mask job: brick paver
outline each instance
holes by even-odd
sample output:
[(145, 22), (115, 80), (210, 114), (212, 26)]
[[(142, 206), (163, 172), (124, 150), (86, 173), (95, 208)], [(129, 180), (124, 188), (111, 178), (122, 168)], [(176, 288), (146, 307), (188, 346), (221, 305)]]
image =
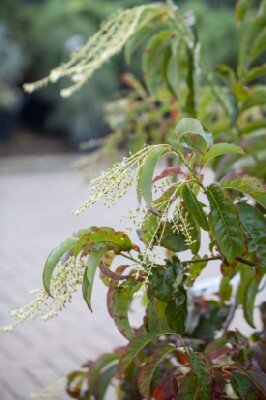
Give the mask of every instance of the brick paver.
[[(59, 159), (54, 157), (36, 158), (2, 159), (0, 163), (0, 213), (1, 217), (0, 232), (0, 269), (1, 289), (0, 293), (1, 325), (9, 323), (8, 311), (23, 305), (30, 299), (29, 294), (31, 289), (40, 287), (42, 266), (51, 249), (79, 228), (94, 225), (121, 227), (119, 220), (121, 205), (111, 212), (100, 205), (78, 217), (71, 213), (87, 196), (87, 186), (79, 172), (73, 169), (74, 158), (59, 156)], [(0, 336), (0, 358), (1, 372), (0, 384), (1, 400), (18, 399), (26, 399), (31, 391), (41, 387), (51, 381), (57, 379), (83, 363), (86, 359), (94, 358), (104, 350), (110, 350), (115, 346), (123, 343), (123, 339), (117, 334), (113, 323), (106, 310), (105, 288), (98, 279), (95, 284), (93, 296), (93, 314), (89, 313), (79, 291), (76, 295), (73, 302), (55, 319), (45, 323), (34, 321), (26, 322), (12, 333)], [(129, 197), (126, 204), (130, 203)]]

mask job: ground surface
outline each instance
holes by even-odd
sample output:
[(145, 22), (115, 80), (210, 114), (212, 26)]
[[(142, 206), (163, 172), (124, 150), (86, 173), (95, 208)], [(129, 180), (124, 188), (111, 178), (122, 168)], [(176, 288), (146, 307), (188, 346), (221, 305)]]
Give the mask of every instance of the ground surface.
[[(92, 225), (122, 227), (120, 218), (135, 201), (132, 193), (112, 211), (99, 205), (78, 217), (71, 213), (87, 196), (87, 186), (79, 172), (73, 169), (74, 156), (60, 156), (3, 158), (0, 162), (0, 214), (1, 218), (0, 231), (0, 280), (1, 284), (0, 295), (1, 325), (9, 322), (8, 312), (25, 304), (29, 299), (29, 293), (31, 289), (40, 287), (42, 266), (50, 250), (78, 228)], [(93, 293), (93, 303), (94, 313), (90, 314), (79, 293), (75, 296), (75, 300), (54, 320), (44, 323), (35, 321), (27, 322), (9, 335), (1, 335), (0, 340), (0, 400), (22, 400), (28, 398), (29, 393), (62, 376), (83, 363), (87, 359), (95, 358), (99, 354), (123, 343), (123, 339), (117, 334), (113, 322), (106, 312), (105, 290), (102, 284), (97, 280)], [(205, 275), (210, 278), (218, 273), (214, 265)], [(133, 318), (140, 319), (139, 313), (134, 313)], [(236, 320), (235, 326), (240, 326)]]

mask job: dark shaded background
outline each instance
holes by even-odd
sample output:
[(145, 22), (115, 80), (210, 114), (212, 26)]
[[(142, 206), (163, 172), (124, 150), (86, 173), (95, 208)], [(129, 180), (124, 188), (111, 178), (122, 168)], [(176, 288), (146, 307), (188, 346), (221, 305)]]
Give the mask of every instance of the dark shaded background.
[[(150, 2), (143, 0), (1, 0), (0, 11), (0, 155), (53, 153), (77, 150), (80, 143), (90, 138), (101, 136), (108, 132), (108, 127), (104, 122), (103, 103), (116, 97), (121, 86), (120, 77), (122, 73), (129, 70), (139, 75), (140, 66), (137, 62), (132, 66), (125, 65), (122, 55), (118, 56), (97, 72), (89, 84), (69, 99), (61, 99), (59, 95), (59, 84), (30, 95), (24, 93), (21, 89), (23, 83), (36, 80), (48, 74), (51, 69), (68, 58), (71, 52), (86, 41), (89, 35), (96, 31), (101, 21), (120, 7), (124, 8)], [(236, 54), (236, 36), (233, 13), (235, 4), (234, 0), (194, 0), (182, 1), (176, 2), (182, 11), (194, 10), (198, 23), (199, 35), (202, 42), (202, 50), (205, 67), (212, 68), (216, 65), (222, 63), (233, 65)]]

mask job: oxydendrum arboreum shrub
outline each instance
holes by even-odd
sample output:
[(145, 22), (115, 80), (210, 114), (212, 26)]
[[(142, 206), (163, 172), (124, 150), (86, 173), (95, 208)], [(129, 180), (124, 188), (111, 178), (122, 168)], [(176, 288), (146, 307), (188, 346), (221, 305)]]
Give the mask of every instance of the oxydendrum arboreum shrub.
[[(27, 88), (32, 89), (62, 76), (70, 77), (75, 84), (62, 94), (68, 95), (83, 84), (101, 64), (121, 49), (128, 40), (134, 43), (138, 34), (142, 38), (144, 27), (157, 31), (164, 24), (163, 38), (155, 36), (154, 51), (161, 47), (168, 49), (167, 57), (160, 61), (152, 52), (146, 51), (146, 62), (156, 70), (152, 74), (148, 67), (146, 75), (148, 98), (156, 98), (157, 93), (166, 93), (168, 84), (162, 71), (165, 61), (180, 64), (178, 80), (171, 82), (179, 102), (183, 102), (170, 135), (162, 144), (155, 138), (158, 143), (141, 147), (92, 181), (88, 200), (78, 209), (77, 214), (101, 200), (110, 206), (127, 192), (132, 185), (136, 185), (139, 203), (135, 213), (131, 213), (131, 221), (139, 236), (139, 244), (133, 243), (127, 233), (118, 231), (110, 227), (90, 227), (74, 234), (51, 253), (46, 262), (43, 273), (43, 288), (35, 292), (35, 299), (26, 306), (12, 313), (15, 322), (1, 330), (8, 331), (28, 318), (50, 319), (58, 314), (81, 285), (84, 298), (91, 310), (94, 277), (97, 271), (108, 289), (108, 309), (119, 331), (128, 341), (128, 345), (102, 357), (68, 376), (67, 392), (73, 399), (104, 399), (107, 388), (112, 384), (116, 387), (118, 399), (190, 400), (221, 399), (263, 399), (265, 395), (265, 303), (261, 305), (263, 328), (248, 338), (238, 331), (230, 331), (230, 324), (238, 308), (243, 310), (243, 315), (248, 324), (255, 329), (254, 311), (257, 294), (264, 288), (266, 257), (265, 219), (266, 197), (264, 184), (256, 177), (243, 174), (245, 154), (239, 143), (238, 119), (228, 118), (224, 124), (220, 95), (231, 114), (233, 105), (227, 101), (232, 96), (222, 90), (212, 98), (216, 124), (223, 124), (222, 135), (212, 134), (205, 119), (203, 125), (193, 117), (198, 117), (196, 89), (198, 85), (198, 48), (189, 19), (183, 19), (172, 4), (168, 2), (139, 7), (121, 12), (109, 20), (84, 48), (74, 54), (70, 62), (52, 71), (49, 78)], [(193, 285), (203, 270), (215, 260), (221, 264), (221, 282), (219, 292), (205, 298), (197, 294)], [(208, 186), (204, 177), (208, 165), (224, 156), (237, 156), (240, 161), (233, 173), (220, 172), (221, 178)], [(132, 327), (127, 316), (134, 297), (139, 294), (143, 296), (145, 315), (141, 327)], [(238, 18), (243, 19), (249, 2), (240, 1), (237, 10)], [(156, 174), (155, 168), (161, 159), (171, 160), (171, 165)], [(248, 97), (238, 103), (246, 101), (256, 106), (264, 101), (252, 100), (252, 89), (247, 89)], [(208, 238), (208, 254), (203, 255), (200, 251), (203, 236)], [(113, 263), (117, 256), (125, 258), (127, 264), (114, 268)], [(162, 107), (171, 98), (162, 96), (158, 98)], [(261, 18), (264, 7), (260, 7), (257, 18)], [(155, 109), (151, 109), (148, 115), (154, 118)], [(160, 247), (165, 250), (165, 259), (161, 255)], [(178, 52), (172, 52), (176, 45)]]
[[(90, 227), (76, 233), (52, 251), (47, 260), (43, 272), (43, 288), (35, 293), (36, 297), (29, 305), (12, 313), (14, 324), (2, 329), (8, 331), (29, 317), (46, 320), (55, 316), (66, 305), (80, 284), (85, 301), (92, 310), (92, 296), (95, 273), (99, 270), (102, 280), (108, 287), (108, 310), (119, 331), (128, 341), (128, 345), (119, 348), (69, 375), (67, 385), (67, 392), (74, 399), (103, 399), (110, 383), (116, 385), (118, 399), (236, 399), (265, 399), (265, 327), (248, 338), (238, 331), (230, 331), (229, 327), (237, 308), (242, 307), (244, 317), (250, 326), (255, 328), (253, 315), (256, 296), (264, 282), (266, 266), (265, 216), (266, 200), (265, 188), (257, 178), (246, 179), (245, 183), (231, 177), (235, 190), (245, 194), (231, 199), (231, 185), (225, 177), (219, 182), (207, 186), (204, 182), (204, 168), (210, 160), (222, 154), (243, 154), (242, 149), (237, 145), (225, 143), (213, 144), (213, 136), (196, 119), (186, 118), (178, 122), (172, 144), (160, 144), (146, 147), (112, 167), (93, 181), (88, 200), (78, 208), (77, 214), (102, 199), (109, 205), (125, 194), (132, 185), (136, 182), (139, 201), (136, 216), (132, 216), (132, 223), (138, 231), (141, 245), (134, 244), (127, 234), (108, 227)], [(220, 261), (222, 278), (219, 293), (214, 294), (211, 299), (193, 294), (193, 286), (199, 275), (214, 260)], [(137, 292), (145, 296), (145, 313), (142, 326), (135, 328), (130, 325), (128, 317), (129, 308)], [(169, 154), (176, 160), (176, 166), (165, 169), (155, 176), (154, 171), (158, 161)], [(203, 230), (208, 235), (209, 253), (203, 256), (199, 255)], [(116, 256), (124, 257), (128, 263), (113, 270), (112, 264)], [(158, 255), (158, 246), (167, 249), (168, 257), (164, 260)], [(180, 261), (180, 253), (189, 250), (188, 259)], [(230, 282), (238, 276), (236, 291)], [(265, 303), (261, 307), (263, 320), (265, 324)]]

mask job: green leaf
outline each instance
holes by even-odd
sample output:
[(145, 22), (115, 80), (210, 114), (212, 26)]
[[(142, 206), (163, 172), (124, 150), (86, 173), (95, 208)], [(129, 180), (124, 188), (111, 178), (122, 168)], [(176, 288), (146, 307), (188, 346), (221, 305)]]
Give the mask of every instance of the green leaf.
[(262, 213), (254, 207), (249, 204), (242, 202), (237, 203), (237, 208), (239, 213), (240, 219), (244, 229), (244, 232), (248, 240), (247, 246), (250, 253), (255, 251), (258, 258), (262, 267), (266, 267), (266, 238), (265, 234), (266, 230), (266, 220)]
[(89, 373), (89, 382), (90, 390), (94, 391), (97, 387), (97, 383), (99, 382), (99, 379), (101, 372), (109, 366), (112, 365), (118, 361), (120, 356), (118, 352), (116, 353), (110, 353), (102, 354), (97, 360), (90, 364)]
[(219, 143), (212, 145), (212, 146), (208, 151), (208, 152), (204, 154), (203, 160), (202, 160), (204, 165), (205, 164), (211, 159), (224, 154), (230, 154), (228, 153), (235, 154), (244, 154), (244, 152), (241, 147), (238, 146), (234, 144), (228, 143)]
[(154, 295), (158, 300), (166, 302), (172, 300), (175, 288), (175, 282), (178, 275), (178, 271), (174, 263), (168, 263), (165, 268), (156, 267), (151, 270), (150, 283)]
[(217, 184), (211, 184), (207, 189), (207, 195), (210, 205), (209, 223), (212, 232), (222, 252), (229, 262), (233, 261), (237, 256), (241, 256), (245, 250), (244, 241), (244, 236), (240, 224), (236, 207), (230, 200), (225, 199), (223, 192)]
[(185, 325), (187, 314), (187, 296), (186, 291), (183, 287), (179, 287), (178, 291), (175, 295), (175, 299), (167, 304), (165, 311), (166, 318), (169, 326), (178, 334), (183, 334), (185, 330)]
[(156, 340), (156, 336), (159, 335), (174, 334), (175, 332), (169, 325), (166, 318), (166, 313), (165, 311), (168, 303), (157, 300), (156, 298), (150, 299), (147, 308), (147, 327), (151, 340)]
[(251, 327), (255, 329), (256, 327), (254, 324), (254, 306), (259, 287), (259, 283), (254, 277), (249, 283), (247, 287), (246, 296), (243, 304), (243, 308), (244, 316), (246, 320)]
[(156, 98), (158, 94), (158, 90), (162, 85), (162, 83), (165, 83), (167, 78), (165, 70), (168, 61), (171, 54), (171, 39), (173, 32), (169, 29), (165, 29), (158, 32), (151, 37), (144, 52), (142, 59), (142, 68), (145, 82), (149, 91), (150, 95)]
[(196, 196), (190, 188), (188, 184), (186, 183), (182, 185), (181, 195), (186, 205), (192, 215), (194, 219), (199, 225), (204, 230), (208, 231), (209, 229), (207, 218), (205, 213), (201, 204), (198, 200)]
[(143, 164), (139, 171), (138, 180), (138, 191), (149, 206), (152, 202), (152, 180), (154, 172), (155, 167), (160, 158), (167, 152), (168, 152), (170, 148), (166, 146), (161, 145), (159, 146), (151, 147), (144, 159)]
[(156, 349), (149, 358), (147, 363), (139, 369), (138, 377), (137, 378), (138, 387), (140, 392), (144, 398), (150, 398), (150, 386), (152, 379), (155, 370), (164, 358), (176, 349), (173, 346), (166, 344), (165, 345)]
[[(202, 270), (206, 267), (207, 263), (207, 261), (202, 262), (200, 261), (200, 257), (196, 256), (193, 259), (194, 262), (189, 265), (189, 275), (186, 281), (186, 285), (191, 287), (197, 277), (201, 274)], [(199, 262), (195, 262), (198, 258)]]
[(201, 230), (199, 226), (195, 221), (192, 214), (189, 210), (184, 209), (184, 212), (186, 212), (186, 216), (185, 218), (187, 227), (186, 228), (189, 233), (190, 239), (189, 247), (193, 254), (197, 255), (199, 251), (201, 243)]
[(102, 250), (108, 251), (112, 250), (116, 254), (120, 254), (121, 251), (130, 251), (132, 248), (132, 243), (128, 236), (124, 232), (120, 232), (108, 227), (99, 227), (101, 228), (96, 228), (90, 232), (83, 235), (79, 239), (76, 244), (74, 253), (77, 255), (88, 245), (90, 250), (96, 249), (97, 251)]
[(130, 305), (133, 299), (134, 293), (140, 289), (141, 283), (137, 282), (132, 278), (118, 285), (118, 281), (113, 281), (108, 291), (108, 299), (107, 304), (109, 313), (113, 319), (120, 333), (129, 340), (135, 335), (134, 331), (130, 325), (128, 317), (128, 313)]
[(121, 357), (119, 361), (118, 373), (121, 378), (123, 376), (126, 369), (142, 349), (149, 343), (150, 339), (149, 335), (145, 327), (141, 327), (136, 333), (125, 348)]
[(264, 28), (257, 36), (253, 43), (252, 44), (250, 51), (249, 58), (249, 62), (252, 63), (262, 54), (265, 52), (266, 48), (266, 28)]
[(63, 255), (72, 250), (74, 247), (78, 239), (73, 237), (68, 239), (62, 243), (56, 248), (52, 251), (48, 257), (44, 266), (43, 273), (43, 284), (44, 288), (47, 293), (47, 294), (51, 296), (50, 287), (51, 280), (53, 272)]
[(205, 365), (198, 355), (194, 351), (188, 350), (191, 369), (189, 373), (180, 382), (178, 393), (178, 400), (211, 400), (212, 398), (211, 379), (209, 373), (209, 366)]
[(247, 377), (240, 373), (236, 372), (232, 372), (232, 378), (233, 386), (236, 392), (240, 397), (243, 400), (256, 400), (257, 398), (255, 393), (254, 392), (254, 384)]
[(254, 80), (264, 76), (266, 73), (266, 65), (262, 65), (262, 66), (255, 67), (250, 70), (243, 76), (242, 81), (243, 84), (246, 84)]
[(236, 18), (240, 21), (242, 21), (245, 17), (246, 14), (250, 8), (251, 8), (254, 1), (255, 0), (239, 0), (237, 1), (236, 12)]
[(220, 286), (219, 292), (220, 298), (223, 302), (228, 301), (231, 299), (232, 291), (232, 286), (230, 283), (231, 278), (229, 277), (223, 277), (221, 281)]
[(257, 85), (252, 89), (250, 90), (249, 95), (246, 101), (244, 101), (240, 110), (241, 113), (255, 106), (264, 105), (266, 102), (266, 87), (261, 85)]
[(191, 118), (182, 118), (178, 123), (175, 130), (176, 134), (180, 137), (184, 135), (192, 134), (193, 135), (199, 135), (204, 141), (206, 145), (204, 150), (211, 147), (213, 143), (213, 138), (211, 133), (205, 130), (201, 124), (197, 119)]
[(91, 251), (88, 258), (87, 262), (87, 266), (85, 269), (83, 280), (82, 288), (83, 296), (90, 310), (92, 311), (91, 304), (91, 297), (93, 285), (94, 278), (96, 270), (103, 256), (105, 251)]
[(112, 380), (116, 375), (117, 371), (117, 365), (113, 365), (104, 370), (99, 376), (99, 381), (98, 379), (97, 385), (93, 391), (91, 390), (92, 395), (93, 395), (95, 400), (104, 400), (107, 390)]
[(221, 180), (219, 184), (220, 184), (221, 188), (232, 189), (239, 191), (251, 197), (259, 203), (266, 209), (266, 196), (265, 185), (258, 179), (242, 173), (229, 173)]

